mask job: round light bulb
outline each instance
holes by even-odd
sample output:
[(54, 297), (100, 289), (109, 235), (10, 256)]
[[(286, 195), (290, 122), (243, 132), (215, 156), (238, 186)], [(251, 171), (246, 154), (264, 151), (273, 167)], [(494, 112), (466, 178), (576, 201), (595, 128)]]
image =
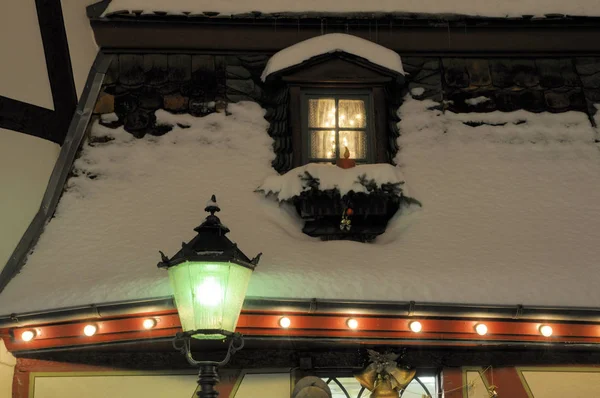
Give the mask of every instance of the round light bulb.
[(362, 116), (361, 114), (357, 114), (356, 116), (355, 114), (355, 118), (359, 120), (363, 117)]
[(421, 323), (417, 321), (414, 321), (409, 324), (411, 331), (417, 333), (421, 331), (422, 329), (422, 325)]
[(97, 326), (91, 324), (84, 326), (84, 334), (89, 337), (93, 336), (97, 331)]
[(157, 322), (156, 321), (156, 320), (152, 318), (148, 318), (143, 321), (143, 325), (144, 329), (151, 329), (155, 327)]
[(224, 293), (225, 293), (219, 279), (212, 276), (210, 276), (205, 278), (201, 284), (196, 288), (195, 293), (195, 297), (197, 301), (202, 305), (209, 307), (215, 307), (221, 304), (223, 300)]
[(478, 335), (482, 336), (487, 334), (488, 333), (488, 329), (486, 325), (482, 323), (475, 325), (475, 329)]
[(349, 318), (346, 323), (347, 323), (347, 325), (350, 329), (354, 329), (353, 330), (358, 328), (358, 322), (357, 320), (353, 318)]
[(548, 337), (552, 336), (553, 332), (553, 330), (551, 326), (547, 325), (542, 325), (539, 329), (540, 332), (543, 336)]
[(21, 335), (21, 339), (26, 342), (28, 342), (32, 340), (36, 335), (36, 334), (34, 331), (30, 330), (25, 330)]
[(290, 319), (286, 317), (282, 317), (281, 319), (280, 317), (279, 323), (280, 327), (284, 328), (288, 328), (291, 324), (291, 320)]

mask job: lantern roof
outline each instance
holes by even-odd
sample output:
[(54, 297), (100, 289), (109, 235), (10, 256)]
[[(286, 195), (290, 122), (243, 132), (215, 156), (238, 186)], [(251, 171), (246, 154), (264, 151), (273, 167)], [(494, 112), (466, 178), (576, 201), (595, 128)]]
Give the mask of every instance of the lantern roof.
[(253, 270), (257, 265), (262, 253), (259, 253), (256, 257), (251, 260), (238, 248), (237, 244), (228, 239), (225, 235), (230, 231), (220, 220), (214, 213), (221, 211), (214, 194), (207, 203), (205, 211), (210, 213), (202, 224), (194, 229), (197, 233), (195, 237), (187, 243), (182, 242), (182, 248), (171, 258), (167, 257), (161, 250), (161, 261), (156, 265), (160, 268), (169, 268), (188, 261), (199, 262), (232, 262)]

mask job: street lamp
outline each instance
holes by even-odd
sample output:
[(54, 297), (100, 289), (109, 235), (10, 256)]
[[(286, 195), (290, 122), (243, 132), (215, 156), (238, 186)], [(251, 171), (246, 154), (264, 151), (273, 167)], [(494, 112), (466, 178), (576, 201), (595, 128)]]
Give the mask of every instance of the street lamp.
[[(183, 331), (176, 334), (173, 345), (184, 354), (191, 365), (200, 367), (198, 383), (200, 387), (199, 398), (215, 398), (219, 395), (214, 388), (218, 381), (218, 367), (225, 365), (233, 354), (243, 347), (243, 336), (235, 331), (236, 326), (242, 307), (250, 277), (260, 258), (261, 253), (251, 260), (232, 242), (225, 236), (229, 230), (214, 213), (221, 211), (213, 194), (204, 210), (210, 213), (202, 224), (193, 230), (198, 234), (189, 243), (182, 243), (182, 249), (169, 259), (162, 251), (158, 267), (167, 269)], [(202, 340), (225, 340), (228, 344), (228, 351), (223, 361), (197, 361), (191, 356), (191, 338)]]

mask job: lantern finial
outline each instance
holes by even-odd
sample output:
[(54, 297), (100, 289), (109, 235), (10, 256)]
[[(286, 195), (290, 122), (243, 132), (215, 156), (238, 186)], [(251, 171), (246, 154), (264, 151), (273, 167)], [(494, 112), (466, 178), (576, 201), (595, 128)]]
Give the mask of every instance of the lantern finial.
[(204, 210), (211, 213), (211, 216), (214, 216), (214, 213), (220, 211), (220, 207), (218, 205), (216, 200), (216, 196), (214, 194), (210, 197), (212, 198), (208, 201)]
[(214, 214), (221, 210), (217, 202), (215, 194), (213, 194), (210, 199), (206, 204), (205, 211), (211, 213), (206, 218), (204, 222), (200, 226), (195, 229), (196, 232), (199, 232), (201, 228), (211, 228), (216, 231), (220, 234), (225, 234), (229, 232), (229, 229), (221, 223), (220, 219)]

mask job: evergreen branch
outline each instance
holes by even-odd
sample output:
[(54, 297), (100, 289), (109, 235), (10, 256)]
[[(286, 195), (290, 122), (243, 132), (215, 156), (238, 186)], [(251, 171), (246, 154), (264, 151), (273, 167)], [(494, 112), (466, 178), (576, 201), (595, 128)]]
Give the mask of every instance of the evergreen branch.
[(320, 179), (313, 176), (307, 171), (304, 171), (304, 175), (299, 175), (300, 178), (303, 183), (303, 188), (309, 187), (312, 190), (318, 190), (320, 185)]

